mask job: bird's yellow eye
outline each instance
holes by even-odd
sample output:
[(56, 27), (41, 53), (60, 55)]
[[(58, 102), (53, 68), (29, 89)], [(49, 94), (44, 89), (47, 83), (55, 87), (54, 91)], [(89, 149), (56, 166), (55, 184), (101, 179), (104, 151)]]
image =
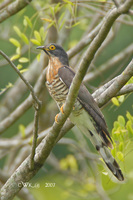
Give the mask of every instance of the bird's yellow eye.
[(52, 45), (48, 48), (51, 50), (55, 50), (57, 48), (53, 45)]

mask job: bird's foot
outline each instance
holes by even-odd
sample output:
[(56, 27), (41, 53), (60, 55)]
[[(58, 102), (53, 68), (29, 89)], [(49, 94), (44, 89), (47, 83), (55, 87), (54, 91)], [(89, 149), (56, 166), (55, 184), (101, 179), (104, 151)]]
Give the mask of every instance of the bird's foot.
[[(55, 117), (55, 121), (58, 125), (59, 124), (58, 119), (59, 112)], [(64, 114), (63, 108), (64, 104), (63, 104), (60, 109), (61, 113)]]
[(58, 115), (59, 115), (58, 113), (55, 117), (55, 121), (58, 125), (59, 124), (58, 119)]
[(64, 104), (63, 104), (60, 109), (61, 113), (64, 114), (63, 108), (64, 106)]

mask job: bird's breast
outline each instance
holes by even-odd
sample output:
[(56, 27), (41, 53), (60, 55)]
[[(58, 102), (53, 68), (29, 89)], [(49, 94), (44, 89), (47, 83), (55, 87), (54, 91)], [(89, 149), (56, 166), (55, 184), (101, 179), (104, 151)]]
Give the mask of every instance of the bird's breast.
[(49, 63), (46, 75), (46, 78), (49, 83), (52, 83), (53, 82), (55, 78), (58, 73), (59, 68), (63, 67), (62, 66), (62, 65), (59, 59), (56, 57), (52, 58), (52, 56), (49, 60)]

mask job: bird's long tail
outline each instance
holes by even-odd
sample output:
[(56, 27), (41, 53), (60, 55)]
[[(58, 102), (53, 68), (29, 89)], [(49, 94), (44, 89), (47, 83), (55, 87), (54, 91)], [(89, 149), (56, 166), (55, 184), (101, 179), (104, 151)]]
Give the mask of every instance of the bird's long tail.
[(122, 172), (118, 164), (115, 159), (112, 155), (109, 149), (104, 144), (101, 146), (96, 146), (97, 149), (104, 161), (107, 166), (114, 175), (118, 180), (123, 181), (124, 179)]
[[(111, 139), (111, 138), (107, 130), (105, 128), (104, 132), (101, 127), (97, 125), (95, 121), (90, 117), (88, 117), (88, 113), (83, 110), (81, 114), (76, 117), (72, 115), (70, 117), (71, 121), (75, 124), (76, 124), (79, 129), (87, 136), (94, 146), (98, 152), (99, 152), (105, 163), (109, 169), (118, 180), (123, 181), (124, 179), (122, 172), (118, 164), (108, 148), (108, 147), (112, 148)], [(86, 119), (88, 120), (85, 120)]]
[(119, 181), (123, 181), (124, 179), (124, 177), (120, 168), (114, 157), (112, 155), (106, 144), (103, 142), (101, 137), (97, 133), (93, 133), (89, 130), (88, 129), (90, 136), (89, 138), (93, 144), (98, 152), (99, 152), (105, 163), (110, 170)]

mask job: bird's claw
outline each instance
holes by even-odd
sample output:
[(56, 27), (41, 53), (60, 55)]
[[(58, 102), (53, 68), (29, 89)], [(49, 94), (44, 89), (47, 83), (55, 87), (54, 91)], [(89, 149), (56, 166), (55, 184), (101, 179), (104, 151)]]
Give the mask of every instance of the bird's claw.
[(61, 113), (64, 114), (63, 108), (64, 106), (64, 104), (63, 104), (60, 109)]
[(55, 117), (55, 121), (58, 125), (59, 124), (58, 119), (58, 115), (59, 115), (58, 113)]

